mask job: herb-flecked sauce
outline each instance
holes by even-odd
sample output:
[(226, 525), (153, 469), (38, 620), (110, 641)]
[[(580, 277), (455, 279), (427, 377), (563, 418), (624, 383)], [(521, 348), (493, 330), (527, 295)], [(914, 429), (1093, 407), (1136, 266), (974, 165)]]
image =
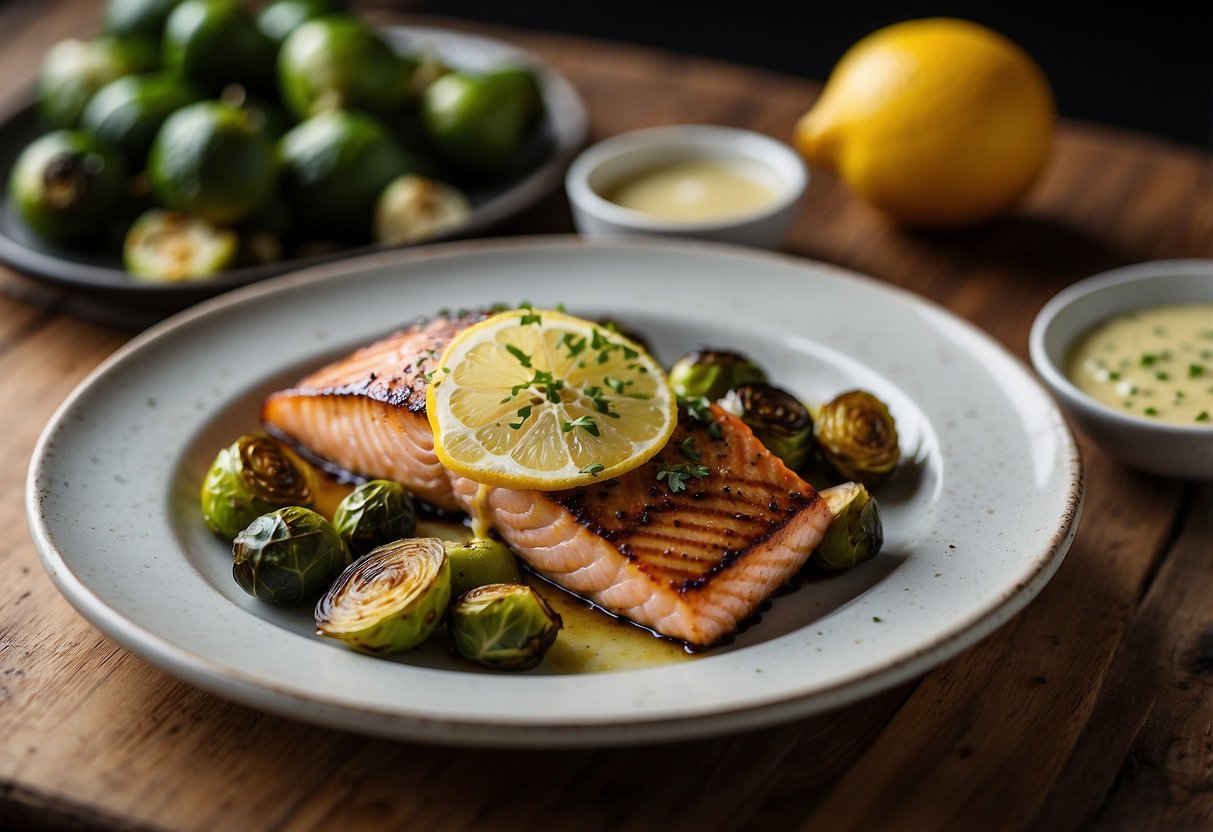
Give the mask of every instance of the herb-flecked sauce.
[(1213, 303), (1190, 303), (1149, 308), (1117, 315), (1094, 327), (1080, 338), (1070, 352), (1066, 366), (1066, 376), (1082, 390), (1103, 403), (1133, 416), (1174, 424), (1213, 427)]

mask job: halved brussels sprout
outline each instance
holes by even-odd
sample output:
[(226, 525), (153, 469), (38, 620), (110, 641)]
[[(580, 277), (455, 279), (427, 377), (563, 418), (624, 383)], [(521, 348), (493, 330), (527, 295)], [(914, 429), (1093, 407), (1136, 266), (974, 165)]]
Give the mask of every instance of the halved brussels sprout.
[(685, 398), (705, 397), (711, 401), (721, 398), (730, 390), (742, 384), (767, 381), (767, 374), (762, 368), (746, 356), (731, 351), (703, 348), (689, 353), (678, 360), (671, 368), (668, 376), (671, 387), (679, 395)]
[(792, 470), (798, 470), (808, 462), (813, 448), (813, 423), (807, 408), (791, 394), (781, 389), (765, 383), (749, 383), (735, 387), (720, 400), (721, 407), (739, 418), (751, 428), (757, 438)]
[(883, 528), (877, 503), (865, 486), (855, 482), (848, 482), (819, 491), (835, 518), (822, 541), (809, 559), (813, 564), (831, 570), (847, 569), (878, 554), (883, 544)]
[(450, 565), (441, 540), (434, 538), (413, 538), (394, 542), (374, 550), (348, 567), (320, 600), (314, 610), (318, 634), (340, 639), (359, 651), (383, 654), (407, 651), (418, 645), (431, 635), (441, 622), (448, 606), (451, 592)]
[(451, 608), (449, 626), (456, 648), (462, 656), (476, 663), (499, 669), (526, 670), (537, 666), (555, 641), (562, 624), (561, 619), (533, 589), (523, 584), (497, 583), (479, 587), (462, 595)]
[(424, 177), (410, 174), (396, 178), (381, 193), (376, 203), (374, 219), (374, 234), (377, 242), (392, 245), (408, 243), (440, 235), (457, 228), (465, 222), (472, 212), (471, 204), (463, 193), (448, 184)]
[(216, 227), (203, 218), (180, 212), (151, 209), (138, 217), (127, 232), (123, 245), (124, 265), (128, 272), (143, 281), (169, 283), (208, 278), (234, 265), (240, 248), (238, 235), (233, 231)]
[(281, 604), (293, 604), (314, 596), (331, 584), (333, 577), (350, 563), (350, 553), (332, 525), (315, 511), (298, 506), (288, 506), (260, 516), (236, 536), (233, 545), (233, 577), (243, 590), (260, 599)]
[(201, 489), (201, 505), (204, 518), (210, 530), (230, 540), (260, 516), (281, 507), (293, 506), (310, 507), (314, 502), (316, 472), (284, 444), (265, 435), (248, 434), (240, 437), (230, 446), (219, 451), (205, 477)]
[(489, 538), (477, 538), (465, 542), (445, 541), (446, 553), (451, 562), (452, 594), (457, 597), (475, 588), (492, 583), (521, 583), (522, 578), (515, 555), (505, 544)]
[(333, 517), (333, 524), (355, 557), (359, 557), (382, 545), (413, 536), (416, 528), (416, 512), (412, 499), (401, 484), (377, 478), (365, 483), (356, 488), (339, 503)]
[(872, 487), (880, 484), (891, 475), (900, 458), (899, 440), (894, 419), (885, 404), (869, 392), (853, 389), (840, 395), (822, 407), (817, 417), (815, 431), (819, 449), (824, 460), (844, 478)]

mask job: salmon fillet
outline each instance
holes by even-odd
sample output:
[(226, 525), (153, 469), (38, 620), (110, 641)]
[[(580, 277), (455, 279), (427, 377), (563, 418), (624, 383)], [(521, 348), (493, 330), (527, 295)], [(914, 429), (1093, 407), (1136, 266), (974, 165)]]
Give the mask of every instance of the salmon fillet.
[[(365, 348), (300, 380), (293, 388), (270, 395), (261, 414), (266, 425), (320, 457), (352, 473), (396, 480), (433, 505), (475, 513), (482, 506), (500, 535), (535, 572), (615, 614), (692, 645), (707, 646), (728, 635), (766, 599), (800, 569), (831, 523), (831, 514), (818, 493), (765, 448), (742, 422), (714, 405), (706, 425), (683, 414), (668, 446), (652, 460), (619, 478), (565, 491), (547, 492), (487, 487), (447, 471), (437, 460), (424, 404), (425, 376), (450, 337), (483, 315), (422, 322)], [(695, 457), (710, 473), (676, 492), (657, 474)]]

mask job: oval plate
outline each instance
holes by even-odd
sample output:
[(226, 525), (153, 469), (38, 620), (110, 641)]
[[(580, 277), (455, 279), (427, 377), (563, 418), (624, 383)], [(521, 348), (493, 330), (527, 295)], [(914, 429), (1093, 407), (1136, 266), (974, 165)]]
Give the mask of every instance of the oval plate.
[[(457, 67), (477, 71), (509, 63), (523, 63), (536, 69), (545, 103), (545, 117), (521, 151), (528, 162), (521, 172), (501, 182), (467, 191), (474, 211), (466, 223), (443, 238), (467, 237), (479, 234), (528, 209), (559, 186), (565, 167), (588, 136), (588, 120), (581, 97), (564, 77), (528, 51), (497, 40), (434, 28), (420, 27), (384, 27), (379, 29), (398, 50), (431, 52)], [(375, 245), (362, 245), (327, 254), (223, 272), (206, 281), (159, 285), (135, 282), (126, 272), (117, 253), (106, 251), (75, 251), (46, 243), (31, 234), (17, 216), (4, 187), (0, 188), (0, 260), (35, 279), (77, 294), (135, 306), (174, 311), (236, 287), (315, 264), (347, 259), (384, 249)], [(39, 123), (32, 104), (0, 121), (0, 185), (7, 183), (10, 171), (22, 149), (47, 130)]]
[[(183, 680), (248, 705), (312, 722), (373, 734), (451, 744), (537, 746), (629, 744), (739, 731), (839, 706), (921, 674), (987, 635), (1034, 598), (1058, 566), (1076, 529), (1081, 503), (1081, 467), (1072, 437), (1049, 396), (1020, 363), (979, 330), (916, 296), (830, 266), (720, 245), (661, 242), (593, 243), (563, 237), (428, 246), (315, 269), (215, 299), (144, 333), (100, 366), (62, 405), (39, 440), (30, 469), (26, 507), (35, 542), (56, 585), (88, 620), (137, 654)], [(872, 561), (783, 597), (735, 642), (690, 661), (645, 669), (582, 675), (469, 673), (441, 660), (387, 661), (360, 655), (311, 634), (310, 611), (280, 610), (245, 596), (230, 579), (230, 551), (203, 528), (196, 500), (200, 481), (216, 449), (255, 425), (264, 394), (404, 323), (437, 310), (525, 300), (547, 307), (562, 302), (574, 313), (611, 316), (647, 335), (665, 363), (706, 339), (752, 354), (783, 384), (810, 401), (821, 401), (850, 386), (866, 386), (888, 401), (899, 425), (905, 463), (880, 491), (887, 537), (884, 553)]]

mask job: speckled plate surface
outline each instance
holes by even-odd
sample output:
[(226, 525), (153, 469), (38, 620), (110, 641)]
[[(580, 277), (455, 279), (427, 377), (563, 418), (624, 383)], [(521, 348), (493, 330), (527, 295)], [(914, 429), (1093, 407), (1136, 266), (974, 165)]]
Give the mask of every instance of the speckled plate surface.
[[(26, 505), (33, 536), (51, 578), (79, 611), (104, 632), (165, 671), (219, 695), (297, 719), (373, 734), (448, 744), (536, 746), (606, 745), (689, 738), (747, 729), (836, 707), (916, 676), (981, 639), (1021, 609), (1048, 582), (1074, 535), (1081, 506), (1081, 469), (1074, 442), (1051, 399), (1023, 366), (973, 326), (912, 295), (823, 264), (718, 245), (645, 241), (594, 243), (563, 237), (444, 245), (384, 254), (286, 277), (217, 298), (148, 331), (102, 365), (70, 396), (45, 429), (31, 464)], [(214, 451), (255, 424), (264, 393), (406, 321), (438, 310), (525, 299), (542, 306), (563, 302), (576, 314), (613, 316), (650, 337), (659, 358), (667, 362), (704, 341), (747, 352), (765, 364), (774, 379), (809, 401), (821, 401), (851, 386), (866, 386), (888, 401), (899, 425), (905, 463), (879, 492), (888, 536), (883, 554), (848, 573), (808, 583), (782, 598), (731, 645), (666, 666), (593, 674), (474, 675), (439, 654), (388, 661), (359, 655), (311, 635), (308, 613), (270, 607), (244, 595), (230, 579), (230, 553), (202, 527), (195, 495)]]

